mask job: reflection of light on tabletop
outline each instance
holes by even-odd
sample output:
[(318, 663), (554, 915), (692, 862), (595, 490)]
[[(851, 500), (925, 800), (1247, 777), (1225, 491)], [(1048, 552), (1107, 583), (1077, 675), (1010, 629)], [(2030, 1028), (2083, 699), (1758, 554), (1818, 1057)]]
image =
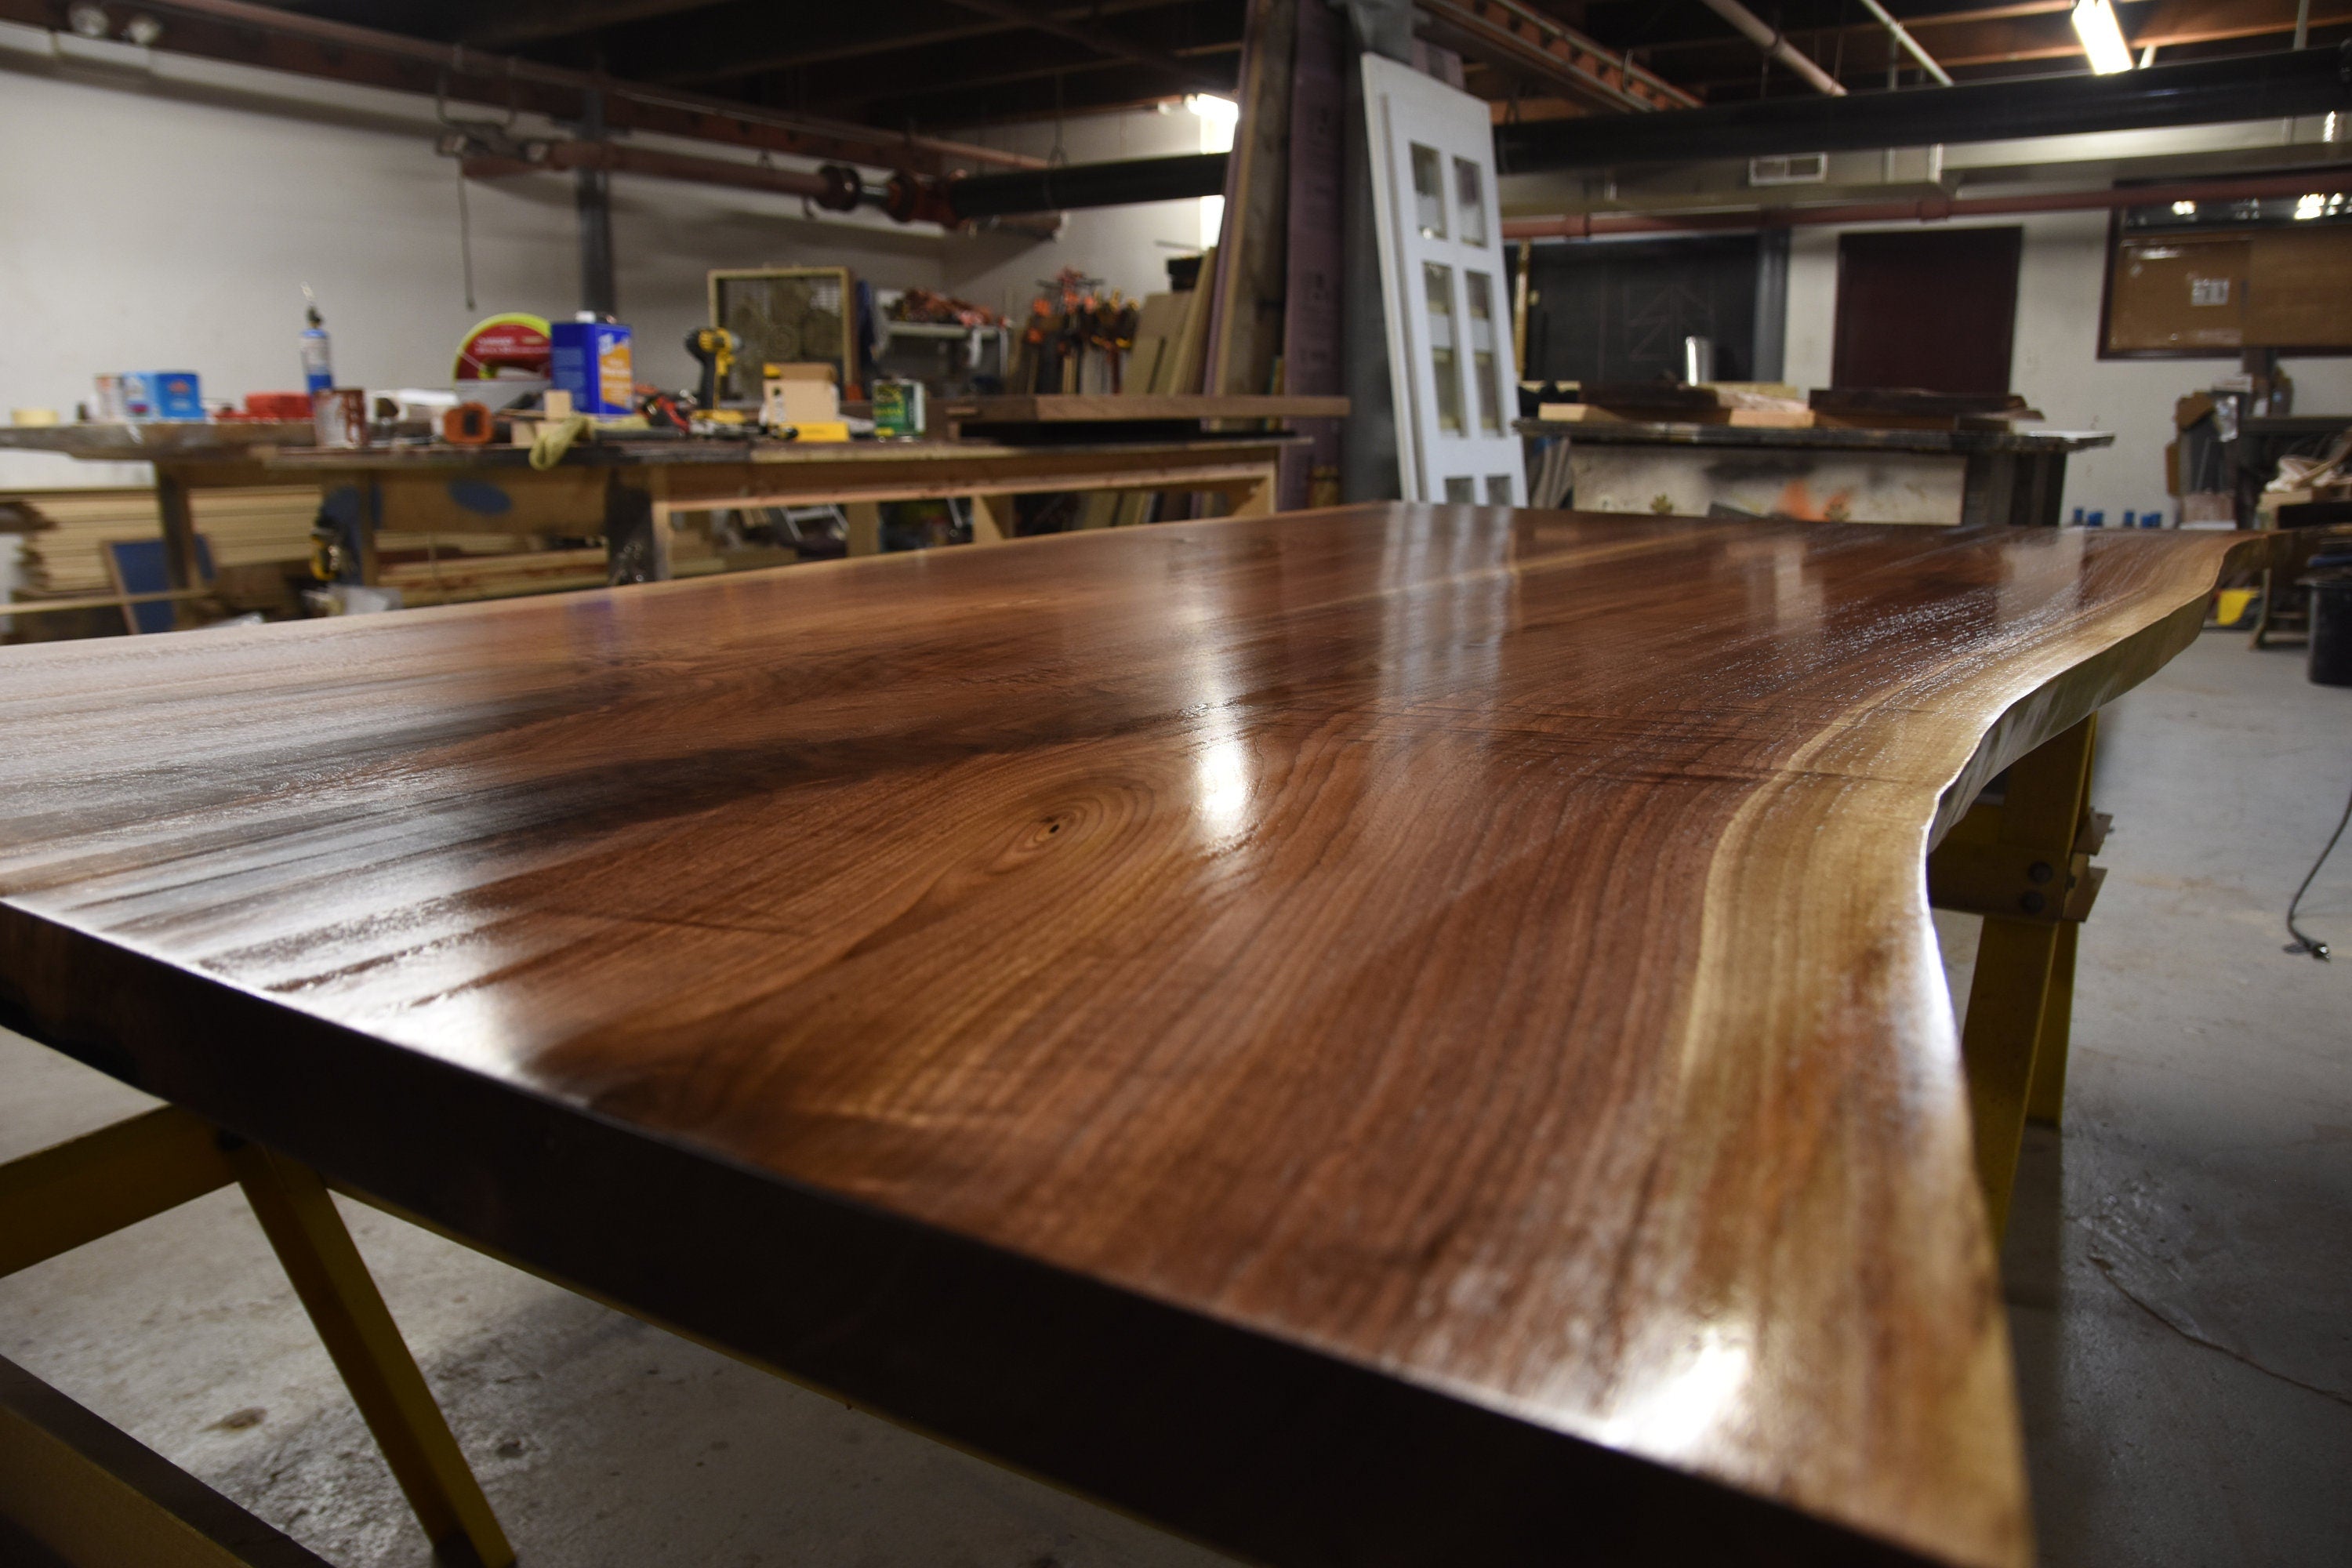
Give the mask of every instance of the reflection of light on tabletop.
[(1605, 1438), (1654, 1455), (1671, 1456), (1688, 1450), (1727, 1423), (1741, 1405), (1750, 1373), (1750, 1355), (1747, 1345), (1733, 1342), (1716, 1330), (1704, 1331), (1690, 1352), (1646, 1386), (1630, 1394), (1606, 1426)]
[(1240, 833), (1249, 810), (1251, 790), (1247, 753), (1230, 715), (1221, 710), (1209, 720), (1209, 733), (1196, 758), (1196, 808), (1210, 837), (1220, 841)]

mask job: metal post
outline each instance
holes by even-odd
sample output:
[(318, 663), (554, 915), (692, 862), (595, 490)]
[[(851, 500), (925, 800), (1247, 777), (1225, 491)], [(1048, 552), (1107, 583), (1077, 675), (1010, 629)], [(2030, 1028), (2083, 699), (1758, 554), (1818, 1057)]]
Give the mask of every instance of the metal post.
[(1791, 242), (1789, 229), (1767, 227), (1759, 234), (1753, 353), (1749, 379), (1761, 382), (1780, 382), (1785, 371), (1785, 342), (1788, 306), (1788, 285)]
[[(583, 166), (575, 170), (575, 189), (581, 247), (581, 309), (603, 316), (617, 315), (608, 174), (604, 169)], [(601, 140), (604, 134), (604, 99), (601, 92), (583, 93), (581, 135), (585, 140)]]

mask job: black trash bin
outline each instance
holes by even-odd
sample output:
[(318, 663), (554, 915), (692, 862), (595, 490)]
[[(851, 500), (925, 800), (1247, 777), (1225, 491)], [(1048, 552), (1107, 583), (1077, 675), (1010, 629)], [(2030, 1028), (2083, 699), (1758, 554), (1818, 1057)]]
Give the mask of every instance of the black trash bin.
[(2308, 679), (2314, 683), (2336, 686), (2352, 686), (2352, 573), (2321, 576), (2309, 580)]

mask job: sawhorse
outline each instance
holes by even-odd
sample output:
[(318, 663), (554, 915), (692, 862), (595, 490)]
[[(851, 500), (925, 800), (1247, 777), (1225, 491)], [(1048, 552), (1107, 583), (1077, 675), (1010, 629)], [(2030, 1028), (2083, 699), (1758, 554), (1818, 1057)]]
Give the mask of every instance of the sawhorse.
[(2078, 932), (2105, 873), (2088, 863), (2104, 841), (2110, 819), (2089, 807), (2088, 794), (2096, 731), (2095, 713), (2011, 765), (2000, 800), (1979, 799), (1929, 856), (1927, 872), (1930, 904), (1985, 917), (1961, 1034), (1979, 1173), (1996, 1238), (2004, 1227), (2026, 1121), (2057, 1126), (2062, 1119), (2069, 1049)]
[[(308, 1167), (218, 1130), (183, 1110), (165, 1106), (0, 1166), (0, 1276), (5, 1276), (235, 1183), (240, 1186), (441, 1562), (454, 1568), (507, 1568), (516, 1558), (320, 1178)], [(15, 1430), (64, 1473), (80, 1478), (90, 1496), (103, 1488), (98, 1464), (72, 1443), (46, 1442), (28, 1427)], [(79, 1535), (47, 1543), (72, 1562), (104, 1562), (97, 1540)], [(171, 1511), (138, 1488), (106, 1489), (110, 1508)], [(195, 1539), (179, 1520), (152, 1520), (157, 1539)], [(52, 1521), (69, 1533), (104, 1521), (71, 1519), (52, 1509)]]

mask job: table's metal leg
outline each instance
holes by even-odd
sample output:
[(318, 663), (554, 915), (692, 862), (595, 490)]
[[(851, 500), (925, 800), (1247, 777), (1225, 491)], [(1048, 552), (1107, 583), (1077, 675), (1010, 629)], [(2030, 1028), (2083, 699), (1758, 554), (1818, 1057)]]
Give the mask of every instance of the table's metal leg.
[(186, 1111), (166, 1106), (0, 1165), (0, 1274), (14, 1272), (237, 1181), (436, 1550), (446, 1563), (504, 1568), (516, 1559), (322, 1183), (309, 1167), (229, 1137)]
[(1979, 1177), (1996, 1236), (2003, 1229), (2047, 1006), (2057, 934), (2053, 925), (1987, 915), (1979, 948), (1962, 1037)]
[(1978, 909), (1985, 916), (1962, 1033), (1979, 1172), (1996, 1234), (2003, 1227), (2025, 1121), (2059, 1120), (2065, 1077), (2075, 951), (2074, 926), (2086, 911), (2097, 881), (2086, 860), (2096, 841), (2086, 797), (2096, 728), (2095, 715), (2021, 759), (2009, 771), (2006, 796), (1998, 807), (1977, 806), (1989, 831), (1955, 832), (1930, 860), (1931, 899), (1948, 907)]
[(0, 1563), (23, 1563), (135, 1564), (139, 1568), (330, 1568), (330, 1564), (143, 1446), (6, 1361), (0, 1359)]
[(2074, 998), (2079, 922), (2067, 921), (2058, 923), (2026, 1106), (2027, 1121), (2055, 1128), (2062, 1124), (2071, 1038), (2071, 1014)]
[(325, 1188), (310, 1169), (256, 1145), (247, 1143), (228, 1158), (259, 1222), (421, 1523), (445, 1562), (502, 1568), (515, 1561), (513, 1552)]

